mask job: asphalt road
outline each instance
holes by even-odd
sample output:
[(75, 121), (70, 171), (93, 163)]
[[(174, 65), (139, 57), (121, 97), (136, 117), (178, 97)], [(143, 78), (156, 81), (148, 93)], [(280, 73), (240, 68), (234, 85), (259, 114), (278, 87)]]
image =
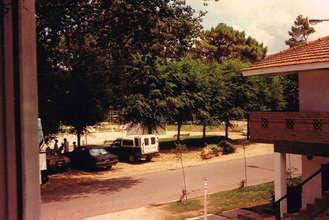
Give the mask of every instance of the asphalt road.
[[(99, 215), (122, 210), (141, 207), (149, 205), (156, 205), (162, 203), (179, 199), (183, 188), (183, 182), (182, 169), (175, 169), (137, 176), (131, 177), (117, 178), (103, 181), (94, 185), (89, 186), (88, 190), (74, 194), (70, 192), (70, 196), (64, 197), (56, 201), (42, 202), (42, 219), (49, 220), (66, 220), (82, 219), (87, 217)], [(203, 193), (204, 178), (208, 178), (208, 192), (211, 193), (230, 189), (237, 188), (244, 177), (244, 159), (235, 159), (233, 160), (223, 161), (190, 167), (185, 167), (186, 183), (190, 198), (204, 194)], [(274, 164), (273, 155), (265, 155), (247, 158), (247, 177), (249, 185), (272, 181), (274, 174)], [(300, 170), (301, 166), (298, 156), (291, 156), (292, 165)], [(76, 187), (80, 186), (73, 186), (72, 190)]]

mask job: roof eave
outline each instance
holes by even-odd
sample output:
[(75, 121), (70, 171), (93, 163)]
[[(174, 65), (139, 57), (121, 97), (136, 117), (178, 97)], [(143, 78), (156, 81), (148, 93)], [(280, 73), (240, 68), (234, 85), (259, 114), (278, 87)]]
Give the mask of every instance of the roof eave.
[(267, 75), (271, 75), (288, 74), (297, 73), (295, 72), (303, 71), (321, 69), (328, 69), (329, 67), (329, 62), (322, 62), (320, 63), (298, 64), (285, 66), (270, 67), (247, 70), (242, 70), (243, 75), (246, 76), (250, 76)]

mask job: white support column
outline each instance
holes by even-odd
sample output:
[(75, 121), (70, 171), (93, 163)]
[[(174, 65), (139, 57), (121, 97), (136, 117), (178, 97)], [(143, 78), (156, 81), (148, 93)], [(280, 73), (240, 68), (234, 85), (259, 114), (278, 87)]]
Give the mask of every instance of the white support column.
[[(286, 154), (284, 153), (274, 153), (274, 159), (275, 175), (274, 179), (275, 187), (275, 201), (279, 200), (279, 199), (287, 193), (287, 189), (286, 184), (287, 184), (286, 179)], [(287, 201), (285, 198), (280, 204), (280, 210), (281, 216), (285, 213), (287, 213)]]

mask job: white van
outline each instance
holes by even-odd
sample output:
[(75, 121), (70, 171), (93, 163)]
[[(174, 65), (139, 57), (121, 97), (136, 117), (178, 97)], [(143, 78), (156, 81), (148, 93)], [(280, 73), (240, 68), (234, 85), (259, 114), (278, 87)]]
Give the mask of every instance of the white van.
[(159, 150), (159, 144), (158, 137), (155, 135), (135, 135), (133, 136), (128, 136), (121, 138), (117, 138), (108, 149), (111, 153), (118, 155), (120, 159), (121, 158), (127, 159), (131, 162), (135, 162), (141, 159), (141, 158), (145, 158), (148, 161), (150, 161), (154, 155), (158, 154)]
[(42, 119), (38, 118), (38, 131), (39, 149), (39, 164), (40, 174), (39, 176), (40, 184), (43, 184), (47, 182), (48, 181), (47, 164), (46, 157), (46, 153), (43, 148), (44, 148), (44, 137), (42, 127), (41, 120)]

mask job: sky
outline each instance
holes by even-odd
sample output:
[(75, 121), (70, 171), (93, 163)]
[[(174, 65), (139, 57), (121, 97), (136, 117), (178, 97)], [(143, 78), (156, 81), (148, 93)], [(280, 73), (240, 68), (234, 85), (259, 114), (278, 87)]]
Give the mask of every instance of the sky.
[[(186, 3), (190, 5), (197, 10), (204, 10), (208, 11), (203, 20), (202, 24), (206, 30), (220, 23), (224, 23), (231, 26), (236, 30), (243, 31), (249, 36), (255, 38), (258, 42), (262, 42), (268, 49), (268, 55), (289, 48), (284, 43), (289, 37), (288, 32), (293, 24), (297, 16), (301, 14), (310, 19), (329, 19), (329, 0), (220, 0), (216, 2), (213, 0), (209, 0), (208, 6), (204, 6), (202, 0), (186, 0)], [(314, 40), (329, 35), (329, 22), (323, 22), (313, 26), (315, 28), (316, 32), (309, 37), (309, 40)]]

